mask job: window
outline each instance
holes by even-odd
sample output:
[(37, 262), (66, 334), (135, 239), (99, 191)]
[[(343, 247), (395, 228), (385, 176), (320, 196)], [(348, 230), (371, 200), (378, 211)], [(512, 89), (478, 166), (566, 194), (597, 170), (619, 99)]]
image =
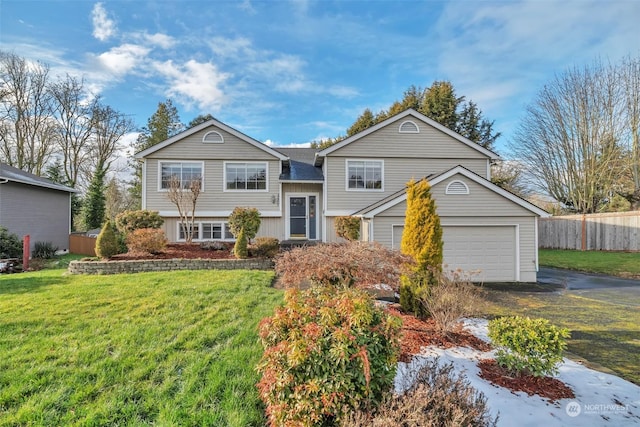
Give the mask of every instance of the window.
[[(194, 224), (193, 229), (193, 241), (199, 241), (217, 240), (226, 241), (233, 241), (234, 237), (230, 230), (227, 222), (218, 221), (220, 222), (199, 222)], [(185, 237), (184, 228), (180, 222), (178, 225), (178, 240), (184, 241)]]
[(469, 189), (467, 185), (462, 181), (458, 180), (454, 180), (447, 185), (445, 192), (445, 194), (450, 195), (465, 195), (469, 194)]
[(383, 162), (378, 160), (347, 160), (347, 188), (351, 190), (383, 190)]
[[(192, 181), (197, 180), (201, 180), (203, 175), (203, 162), (161, 162), (160, 165), (161, 172), (160, 183), (160, 189), (166, 190), (170, 188), (171, 181), (174, 177), (179, 180), (181, 188), (186, 189), (190, 187)], [(203, 186), (201, 182), (201, 190)]]
[(224, 140), (223, 135), (216, 131), (211, 131), (204, 134), (202, 142), (205, 143), (224, 143)]
[(415, 122), (411, 121), (405, 121), (400, 125), (399, 129), (399, 133), (419, 133), (419, 128)]
[(259, 191), (267, 191), (267, 163), (225, 163), (225, 190), (236, 191), (236, 190)]

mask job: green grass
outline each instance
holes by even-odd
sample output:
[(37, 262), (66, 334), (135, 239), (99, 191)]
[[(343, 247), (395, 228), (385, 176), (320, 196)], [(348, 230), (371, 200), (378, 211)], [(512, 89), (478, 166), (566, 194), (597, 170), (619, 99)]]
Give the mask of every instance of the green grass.
[(587, 272), (606, 274), (624, 277), (631, 277), (640, 278), (640, 253), (591, 251), (560, 250), (539, 249), (539, 263), (543, 266), (562, 268)]
[[(568, 341), (568, 350), (574, 357), (582, 358), (598, 367), (598, 365), (631, 382), (640, 385), (640, 322), (640, 295), (626, 293), (624, 289), (612, 289), (589, 293), (573, 292), (523, 292), (488, 290), (488, 297), (491, 302), (486, 314), (490, 316), (503, 315), (517, 315), (546, 318), (556, 325), (568, 328), (571, 332), (571, 337)], [(610, 301), (620, 301), (615, 304)]]
[(263, 353), (257, 337), (257, 324), (264, 317), (272, 315), (274, 307), (282, 301), (282, 292), (270, 287), (274, 273), (255, 271), (212, 271), (148, 273), (105, 276), (68, 276), (63, 269), (50, 269), (37, 272), (0, 276), (0, 425), (137, 425), (262, 426), (265, 420), (255, 385), (259, 378), (254, 367)]

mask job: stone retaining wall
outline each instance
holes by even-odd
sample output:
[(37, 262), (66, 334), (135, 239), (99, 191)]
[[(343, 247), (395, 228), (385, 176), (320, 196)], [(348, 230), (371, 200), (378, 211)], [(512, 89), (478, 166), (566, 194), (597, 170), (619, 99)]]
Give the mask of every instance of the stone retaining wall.
[(210, 269), (227, 270), (241, 269), (254, 270), (269, 270), (273, 268), (273, 261), (269, 259), (245, 259), (241, 260), (233, 259), (172, 259), (168, 260), (135, 260), (113, 261), (70, 261), (68, 269), (69, 274), (107, 274), (130, 273), (163, 271), (186, 270), (206, 270)]

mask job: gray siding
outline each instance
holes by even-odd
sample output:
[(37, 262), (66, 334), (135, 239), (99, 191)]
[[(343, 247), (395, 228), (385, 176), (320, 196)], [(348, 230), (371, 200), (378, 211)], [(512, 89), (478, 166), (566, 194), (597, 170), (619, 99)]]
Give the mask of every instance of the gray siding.
[(69, 248), (70, 217), (70, 196), (68, 192), (60, 191), (13, 182), (0, 184), (0, 224), (21, 238), (26, 235), (30, 235), (31, 243), (31, 250), (36, 242), (51, 242), (61, 250)]
[[(276, 160), (268, 160), (268, 191), (231, 191), (224, 191), (224, 160), (204, 160), (204, 178), (203, 182), (204, 190), (200, 195), (197, 203), (196, 212), (225, 212), (230, 213), (236, 206), (250, 206), (255, 207), (261, 211), (280, 212), (279, 204), (272, 202), (279, 196), (280, 188), (279, 182), (280, 162)], [(177, 212), (175, 205), (168, 200), (166, 191), (158, 191), (159, 167), (159, 159), (146, 159), (146, 209), (151, 210)], [(201, 160), (197, 158), (187, 159), (196, 162)]]
[[(485, 155), (467, 145), (419, 120), (409, 117), (400, 119), (333, 152), (330, 156), (350, 157), (363, 155), (388, 158), (403, 158), (410, 157), (425, 158), (460, 159), (461, 163), (465, 159), (488, 159)], [(398, 133), (399, 125), (407, 119), (411, 119), (420, 129), (420, 133)]]
[[(433, 197), (436, 202), (438, 214), (442, 217), (453, 216), (471, 216), (475, 217), (498, 216), (523, 216), (534, 217), (535, 214), (504, 197), (461, 175), (454, 175), (454, 176), (434, 186), (431, 191)], [(449, 183), (456, 180), (463, 181), (469, 189), (469, 194), (465, 195), (449, 195), (445, 194), (446, 188)]]
[[(449, 158), (434, 159), (430, 158), (377, 158), (367, 151), (367, 155), (361, 155), (357, 157), (329, 157), (325, 159), (326, 164), (325, 169), (328, 195), (327, 210), (342, 210), (355, 211), (374, 203), (387, 196), (404, 188), (407, 182), (413, 179), (417, 180), (429, 175), (446, 171), (456, 166), (461, 165), (481, 176), (486, 176), (487, 168), (487, 159), (468, 159), (468, 160)], [(346, 190), (346, 169), (347, 159), (363, 158), (383, 160), (384, 173), (383, 180), (383, 191), (375, 190)]]

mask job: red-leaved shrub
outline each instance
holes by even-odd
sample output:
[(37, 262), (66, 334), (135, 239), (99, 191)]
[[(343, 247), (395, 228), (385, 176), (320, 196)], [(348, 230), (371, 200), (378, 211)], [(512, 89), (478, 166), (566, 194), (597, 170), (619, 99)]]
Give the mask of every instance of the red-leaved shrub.
[(143, 228), (134, 230), (127, 235), (126, 240), (126, 244), (129, 252), (131, 253), (154, 254), (162, 252), (165, 248), (167, 244), (166, 236), (162, 230), (153, 228)]
[(389, 249), (376, 242), (357, 242), (322, 244), (314, 246), (295, 248), (283, 254), (275, 260), (275, 270), (279, 278), (280, 283), (286, 287), (298, 287), (307, 282), (313, 284), (328, 285), (340, 287), (351, 287), (366, 288), (372, 285), (383, 283), (388, 285), (397, 291), (403, 266), (411, 262), (410, 258), (397, 251)]
[(354, 408), (373, 408), (388, 393), (393, 385), (399, 350), (399, 335), (401, 320), (376, 306), (373, 300), (366, 292), (354, 288), (338, 290), (332, 287), (317, 286), (305, 291), (290, 288), (285, 295), (285, 306), (276, 309), (274, 316), (262, 320), (259, 333), (265, 352), (257, 368), (262, 377), (258, 384), (259, 393), (267, 408), (267, 415), (272, 426), (310, 426), (333, 425)]

